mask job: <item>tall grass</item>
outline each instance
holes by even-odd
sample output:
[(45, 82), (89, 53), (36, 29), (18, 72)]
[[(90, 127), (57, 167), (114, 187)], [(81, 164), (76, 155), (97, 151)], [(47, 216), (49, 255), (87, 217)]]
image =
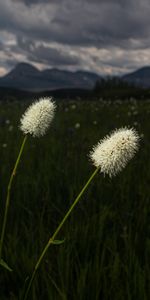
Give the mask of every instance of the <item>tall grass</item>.
[[(8, 223), (6, 233), (6, 242), (3, 249), (3, 254), (13, 269), (12, 274), (0, 268), (0, 299), (19, 299), (42, 249), (49, 237), (54, 231), (71, 203), (71, 201), (80, 189), (93, 168), (87, 157), (91, 146), (113, 129), (128, 125), (136, 127), (140, 133), (144, 133), (143, 141), (139, 152), (123, 172), (111, 180), (107, 177), (97, 176), (81, 202), (62, 229), (58, 238), (65, 238), (65, 242), (61, 245), (53, 245), (48, 252), (36, 278), (31, 292), (30, 299), (97, 300), (101, 299), (110, 300), (134, 299), (141, 300), (148, 300), (150, 296), (150, 210), (149, 206), (150, 192), (149, 186), (150, 178), (150, 138), (150, 102), (118, 102), (112, 103), (99, 101), (91, 102), (58, 102), (57, 114), (48, 135), (40, 139), (30, 139), (26, 146), (12, 189)], [(1, 103), (0, 155), (0, 186), (1, 198), (0, 213), (1, 217), (4, 208), (6, 195), (6, 188), (11, 170), (14, 164), (22, 137), (18, 129), (19, 119), (29, 103), (20, 103), (16, 101), (16, 103)], [(12, 124), (13, 129), (9, 130)], [(79, 123), (80, 127), (75, 125)]]

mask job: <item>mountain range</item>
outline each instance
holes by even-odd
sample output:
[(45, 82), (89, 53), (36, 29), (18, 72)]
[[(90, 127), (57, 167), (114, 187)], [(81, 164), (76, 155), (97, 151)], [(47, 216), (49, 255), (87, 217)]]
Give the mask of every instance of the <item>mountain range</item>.
[(132, 83), (137, 86), (141, 87), (148, 88), (150, 87), (150, 66), (145, 66), (147, 67), (143, 67), (131, 73), (127, 74), (122, 77), (123, 79), (124, 80), (130, 83)]
[(55, 69), (46, 69), (42, 71), (39, 70), (32, 65), (25, 63), (19, 63), (16, 67), (9, 72), (9, 73), (2, 77), (0, 77), (0, 87), (7, 87), (27, 91), (31, 91), (38, 92), (46, 90), (51, 90), (76, 88), (89, 89), (89, 90), (93, 88), (96, 81), (100, 79), (100, 78), (97, 74), (83, 71), (79, 71), (73, 72)]
[[(15, 66), (9, 73), (2, 77), (0, 77), (0, 87), (18, 89), (18, 90), (38, 92), (45, 91), (49, 91), (63, 89), (88, 89), (90, 90), (94, 88), (96, 81), (99, 81), (103, 78), (97, 74), (91, 72), (83, 71), (79, 71), (73, 72), (55, 69), (46, 69), (42, 71), (39, 70), (34, 66), (27, 63), (20, 63)], [(132, 83), (139, 87), (150, 88), (150, 66), (144, 67), (133, 72), (125, 75), (120, 78), (123, 80)]]

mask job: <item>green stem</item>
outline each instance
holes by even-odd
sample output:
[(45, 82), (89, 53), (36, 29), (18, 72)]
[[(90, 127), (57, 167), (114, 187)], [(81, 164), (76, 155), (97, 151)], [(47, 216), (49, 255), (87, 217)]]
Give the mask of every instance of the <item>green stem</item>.
[(41, 263), (41, 262), (45, 255), (49, 247), (53, 242), (56, 236), (59, 232), (65, 222), (80, 199), (82, 195), (89, 185), (92, 180), (99, 170), (99, 166), (93, 173), (76, 198), (70, 208), (67, 212), (59, 225), (52, 236), (48, 241), (48, 242), (42, 252), (34, 268), (34, 270), (31, 277), (25, 293), (24, 296), (23, 300), (26, 300), (34, 279), (37, 271)]
[(2, 258), (2, 254), (3, 244), (4, 239), (5, 231), (7, 220), (8, 211), (10, 199), (10, 193), (13, 180), (14, 176), (15, 176), (18, 165), (24, 148), (26, 140), (27, 140), (27, 136), (25, 136), (22, 143), (17, 159), (14, 167), (10, 177), (7, 189), (6, 203), (5, 206), (4, 217), (2, 227), (0, 242), (0, 259)]

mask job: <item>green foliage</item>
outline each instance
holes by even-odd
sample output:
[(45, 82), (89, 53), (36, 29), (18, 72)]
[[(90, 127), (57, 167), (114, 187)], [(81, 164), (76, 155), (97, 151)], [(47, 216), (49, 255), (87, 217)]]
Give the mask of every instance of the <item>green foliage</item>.
[[(29, 138), (14, 180), (11, 195), (9, 216), (4, 243), (3, 259), (12, 267), (13, 273), (0, 267), (0, 300), (16, 300), (20, 299), (36, 261), (43, 248), (82, 187), (92, 173), (94, 169), (88, 158), (88, 154), (94, 144), (112, 130), (124, 126), (133, 126), (144, 136), (141, 140), (141, 148), (134, 158), (120, 174), (111, 179), (98, 174), (59, 234), (58, 238), (61, 242), (65, 236), (65, 242), (60, 245), (51, 245), (36, 277), (29, 299), (68, 300), (127, 300), (150, 300), (150, 208), (149, 203), (150, 187), (150, 138), (150, 101), (144, 102), (132, 99), (128, 101), (106, 101), (85, 102), (73, 101), (58, 101), (56, 116), (47, 136), (39, 139)], [(0, 139), (0, 174), (1, 224), (7, 184), (23, 138), (18, 128), (20, 117), (29, 103), (0, 103), (1, 116)]]
[(93, 94), (97, 95), (95, 96), (100, 96), (106, 99), (110, 98), (111, 99), (117, 99), (121, 97), (123, 99), (130, 98), (131, 96), (134, 97), (141, 99), (148, 99), (149, 97), (150, 92), (149, 89), (146, 89), (141, 87), (137, 85), (132, 82), (129, 82), (125, 80), (118, 77), (108, 77), (104, 78), (100, 79), (102, 80), (97, 81), (93, 90)]
[(12, 272), (12, 270), (8, 265), (2, 258), (0, 261), (0, 266), (1, 266), (7, 270), (11, 272)]

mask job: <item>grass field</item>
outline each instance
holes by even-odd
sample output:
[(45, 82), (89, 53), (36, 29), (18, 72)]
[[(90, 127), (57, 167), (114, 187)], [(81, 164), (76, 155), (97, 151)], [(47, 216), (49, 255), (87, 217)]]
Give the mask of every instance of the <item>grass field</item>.
[[(66, 241), (61, 245), (52, 245), (49, 250), (39, 270), (29, 297), (30, 300), (132, 300), (150, 300), (150, 294), (150, 101), (137, 101), (133, 99), (129, 101), (102, 102), (102, 100), (89, 102), (79, 101), (57, 101), (57, 110), (55, 118), (47, 135), (41, 138), (35, 138), (29, 137), (16, 175), (11, 193), (11, 199), (3, 254), (4, 258), (14, 271), (12, 273), (0, 268), (0, 300), (9, 299), (13, 300), (20, 299), (24, 287), (25, 281), (32, 271), (36, 261), (44, 246), (78, 193), (94, 170), (93, 166), (88, 157), (89, 152), (96, 143), (111, 131), (124, 126), (128, 126), (136, 128), (141, 136), (140, 149), (134, 158), (120, 174), (112, 178), (98, 174), (57, 237)], [(2, 222), (8, 180), (24, 136), (18, 128), (20, 117), (29, 103), (21, 103), (17, 102), (0, 103), (0, 221)]]

